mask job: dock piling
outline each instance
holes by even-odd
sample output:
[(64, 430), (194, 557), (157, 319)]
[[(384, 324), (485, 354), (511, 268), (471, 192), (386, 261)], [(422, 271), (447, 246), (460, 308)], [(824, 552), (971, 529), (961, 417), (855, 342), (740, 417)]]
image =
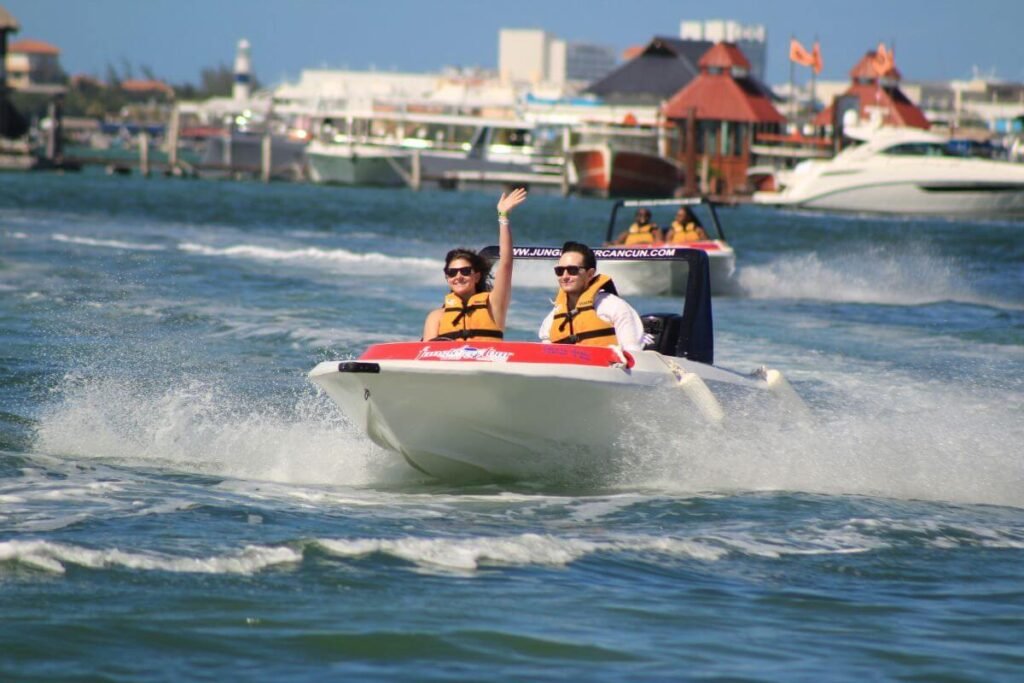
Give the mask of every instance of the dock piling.
[(178, 148), (180, 133), (180, 112), (176, 103), (172, 110), (168, 130), (167, 144), (168, 160), (168, 167), (167, 172), (172, 175), (178, 175), (180, 171), (178, 155)]
[(411, 161), (411, 175), (410, 186), (413, 191), (419, 191), (421, 188), (422, 177), (421, 162), (421, 154), (419, 149), (414, 149)]
[(141, 130), (138, 135), (139, 158), (140, 172), (143, 177), (150, 177), (149, 145), (149, 131)]
[(270, 183), (272, 172), (272, 136), (268, 130), (262, 137), (261, 152), (261, 178), (264, 183)]

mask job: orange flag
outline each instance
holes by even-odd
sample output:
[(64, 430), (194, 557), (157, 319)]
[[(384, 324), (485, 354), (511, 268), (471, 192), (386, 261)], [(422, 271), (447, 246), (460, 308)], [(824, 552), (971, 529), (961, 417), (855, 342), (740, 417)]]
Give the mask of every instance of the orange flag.
[(815, 74), (820, 74), (823, 67), (823, 62), (821, 54), (819, 42), (815, 41), (812, 50), (812, 62), (811, 66)]
[(790, 51), (789, 56), (790, 60), (804, 66), (812, 66), (814, 62), (814, 58), (812, 54), (805, 49), (795, 38), (792, 38), (790, 44)]

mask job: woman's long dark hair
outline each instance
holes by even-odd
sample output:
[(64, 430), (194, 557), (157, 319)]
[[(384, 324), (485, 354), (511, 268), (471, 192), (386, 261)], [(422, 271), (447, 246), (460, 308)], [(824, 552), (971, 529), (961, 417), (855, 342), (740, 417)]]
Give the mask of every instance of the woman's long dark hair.
[(482, 274), (476, 286), (476, 293), (491, 291), (492, 286), (491, 277), (491, 272), (492, 264), (490, 261), (473, 250), (459, 247), (448, 252), (445, 258), (445, 270), (449, 267), (452, 261), (460, 258), (469, 261), (474, 270)]

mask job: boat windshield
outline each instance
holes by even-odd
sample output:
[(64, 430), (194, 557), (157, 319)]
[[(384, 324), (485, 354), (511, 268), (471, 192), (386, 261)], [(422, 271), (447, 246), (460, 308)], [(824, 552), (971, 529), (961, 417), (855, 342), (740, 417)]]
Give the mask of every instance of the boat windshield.
[(894, 156), (951, 156), (950, 152), (944, 144), (939, 142), (932, 142), (922, 141), (920, 142), (909, 142), (897, 144), (882, 150), (883, 154)]

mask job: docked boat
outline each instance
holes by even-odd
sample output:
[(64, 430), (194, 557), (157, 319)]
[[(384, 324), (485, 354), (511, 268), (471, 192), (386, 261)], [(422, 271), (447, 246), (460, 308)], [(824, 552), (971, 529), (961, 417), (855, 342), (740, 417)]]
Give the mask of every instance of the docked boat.
[(547, 126), (524, 120), (488, 118), (477, 116), (397, 111), (374, 111), (358, 113), (340, 113), (330, 118), (324, 114), (320, 140), (311, 144), (308, 153), (311, 175), (316, 183), (396, 185), (430, 182), (445, 188), (512, 183), (527, 185), (546, 184), (556, 185), (563, 183), (564, 157), (561, 127)]
[(858, 141), (831, 159), (803, 161), (790, 172), (776, 178), (779, 191), (754, 193), (753, 199), (756, 203), (795, 208), (889, 214), (939, 215), (953, 217), (1024, 217), (1024, 164), (965, 156), (950, 148), (946, 138), (917, 128), (882, 128), (847, 128), (846, 135)]
[(406, 184), (406, 178), (409, 153), (401, 149), (376, 145), (325, 143), (320, 141), (314, 141), (309, 144), (306, 153), (310, 177), (315, 183), (351, 185), (400, 186)]
[(576, 178), (575, 188), (578, 193), (606, 197), (671, 197), (683, 184), (684, 170), (681, 163), (660, 153), (659, 148), (667, 148), (667, 135), (662, 128), (597, 126), (590, 125), (579, 128), (579, 142), (570, 148), (570, 158)]
[(712, 320), (706, 252), (686, 250), (689, 283), (682, 313), (643, 315), (645, 327), (655, 340), (645, 350), (630, 354), (618, 348), (515, 342), (428, 341), (375, 344), (355, 360), (321, 362), (309, 375), (374, 443), (401, 456), (410, 466), (431, 477), (448, 480), (513, 479), (578, 480), (613, 473), (630, 453), (638, 415), (665, 415), (674, 426), (685, 425), (696, 430), (721, 424), (734, 414), (749, 417), (752, 404), (776, 410), (781, 419), (798, 419), (807, 408), (779, 371), (761, 368), (748, 376), (714, 366)]

